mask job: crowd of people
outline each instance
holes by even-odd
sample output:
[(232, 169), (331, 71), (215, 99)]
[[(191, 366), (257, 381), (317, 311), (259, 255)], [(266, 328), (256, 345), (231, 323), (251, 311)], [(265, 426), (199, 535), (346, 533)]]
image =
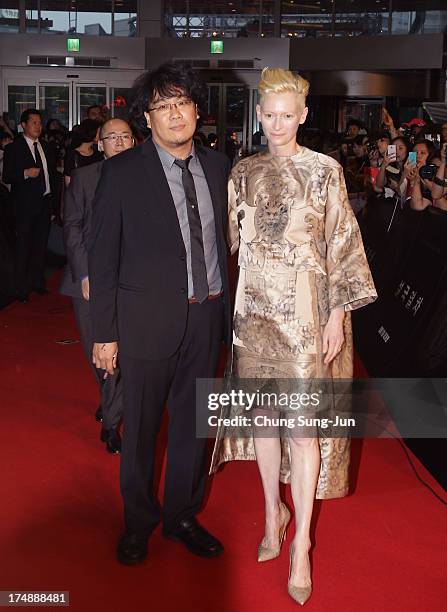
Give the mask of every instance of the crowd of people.
[(376, 132), (368, 133), (360, 121), (354, 119), (348, 120), (346, 133), (342, 135), (332, 134), (303, 134), (303, 144), (337, 159), (343, 168), (350, 201), (355, 213), (359, 214), (367, 204), (371, 207), (377, 204), (377, 200), (386, 200), (393, 208), (397, 204), (401, 210), (407, 208), (422, 210), (431, 205), (447, 211), (446, 154), (447, 132), (447, 122), (440, 126), (428, 125), (423, 119), (415, 118), (397, 128), (385, 107), (382, 112), (382, 124)]

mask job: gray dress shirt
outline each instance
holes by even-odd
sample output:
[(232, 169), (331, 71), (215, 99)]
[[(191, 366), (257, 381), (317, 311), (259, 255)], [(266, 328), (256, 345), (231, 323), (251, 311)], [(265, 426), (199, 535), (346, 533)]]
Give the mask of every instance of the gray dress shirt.
[[(222, 289), (222, 284), (219, 267), (215, 227), (214, 214), (211, 197), (205, 175), (201, 164), (195, 152), (194, 143), (191, 150), (192, 159), (189, 164), (189, 169), (193, 177), (197, 198), (202, 230), (205, 261), (209, 291), (211, 295), (220, 293)], [(187, 261), (188, 287), (188, 298), (192, 298), (194, 294), (191, 261), (191, 243), (187, 209), (187, 203), (182, 181), (182, 170), (174, 163), (176, 158), (154, 142), (162, 164), (175, 205), (178, 219), (186, 251)]]

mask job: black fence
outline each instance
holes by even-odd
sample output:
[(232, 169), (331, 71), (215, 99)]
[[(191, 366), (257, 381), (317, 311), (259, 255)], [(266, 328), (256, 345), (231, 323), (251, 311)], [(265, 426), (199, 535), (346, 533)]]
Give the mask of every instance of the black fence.
[[(398, 429), (403, 405), (415, 405), (415, 399), (420, 398), (420, 419), (445, 423), (447, 419), (447, 212), (430, 206), (423, 212), (401, 209), (389, 201), (378, 198), (369, 204), (366, 215), (359, 219), (367, 255), (379, 295), (377, 302), (352, 313), (355, 346), (370, 376), (384, 378), (414, 378), (416, 384), (411, 389), (405, 384), (400, 390), (394, 383), (382, 392), (382, 397)], [(407, 439), (406, 443), (447, 490), (447, 439), (428, 439)]]

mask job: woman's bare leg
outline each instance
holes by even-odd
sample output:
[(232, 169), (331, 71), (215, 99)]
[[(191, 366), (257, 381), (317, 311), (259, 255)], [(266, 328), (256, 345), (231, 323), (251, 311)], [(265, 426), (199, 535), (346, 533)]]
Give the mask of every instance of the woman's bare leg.
[[(264, 545), (270, 547), (278, 547), (279, 522), (279, 506), (280, 500), (279, 485), (279, 481), (281, 461), (281, 445), (279, 429), (264, 427), (255, 428), (254, 435), (254, 443), (257, 461), (261, 477), (265, 501), (265, 530)], [(256, 414), (262, 413), (257, 409)], [(269, 416), (272, 416), (272, 412), (268, 412)], [(261, 412), (265, 415), (265, 410)]]
[(292, 545), (293, 557), (290, 580), (291, 584), (298, 587), (305, 587), (311, 585), (310, 565), (308, 553), (310, 548), (310, 527), (317, 483), (320, 467), (320, 452), (318, 438), (294, 438), (290, 437), (291, 466), (291, 490), (295, 511), (296, 531)]

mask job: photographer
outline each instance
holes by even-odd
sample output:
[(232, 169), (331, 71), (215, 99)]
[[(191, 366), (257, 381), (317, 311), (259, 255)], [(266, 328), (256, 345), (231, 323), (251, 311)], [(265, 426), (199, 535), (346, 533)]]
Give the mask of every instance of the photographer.
[(391, 144), (391, 138), (390, 134), (386, 131), (380, 131), (375, 134), (370, 140), (370, 144), (368, 145), (368, 149), (369, 165), (373, 168), (377, 168), (381, 166), (384, 158), (387, 153), (387, 149), (389, 144)]
[(440, 160), (437, 156), (437, 150), (430, 141), (421, 141), (415, 145), (414, 150), (417, 155), (417, 161), (416, 166), (408, 164), (405, 171), (410, 183), (410, 205), (413, 210), (423, 210), (434, 203), (438, 205), (442, 208), (445, 204), (443, 196), (446, 192), (445, 172), (446, 168), (446, 153), (447, 143), (444, 143), (440, 155)]
[(344, 172), (348, 194), (351, 206), (356, 215), (366, 204), (366, 169), (369, 168), (369, 160), (367, 148), (368, 144), (368, 137), (365, 135), (360, 135), (353, 139), (353, 156), (348, 158)]
[(410, 147), (408, 141), (402, 136), (392, 139), (392, 144), (396, 146), (396, 156), (395, 158), (387, 153), (384, 157), (378, 173), (375, 185), (373, 187), (375, 192), (383, 195), (385, 199), (393, 199), (397, 196), (401, 200), (405, 197), (407, 188), (407, 181), (404, 175), (404, 167), (407, 160), (408, 154)]

